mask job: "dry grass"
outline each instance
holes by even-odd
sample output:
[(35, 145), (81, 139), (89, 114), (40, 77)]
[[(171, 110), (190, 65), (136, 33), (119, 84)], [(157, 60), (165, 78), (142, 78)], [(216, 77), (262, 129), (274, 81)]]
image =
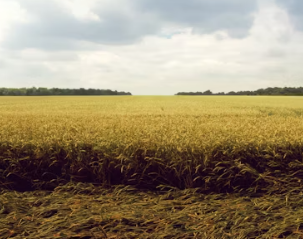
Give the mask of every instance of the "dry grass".
[[(161, 210), (148, 219), (135, 220), (136, 216), (127, 216), (133, 206), (126, 206), (125, 214), (119, 216), (119, 220), (126, 219), (140, 225), (136, 235), (143, 233), (144, 226), (150, 219), (150, 229), (156, 235), (168, 238), (173, 232), (171, 226), (177, 223), (190, 230), (182, 233), (182, 238), (200, 238), (208, 233), (209, 238), (282, 238), (291, 234), (293, 238), (301, 238), (302, 223), (293, 217), (300, 218), (301, 212), (286, 214), (291, 223), (287, 223), (278, 216), (286, 213), (290, 206), (297, 208), (301, 201), (298, 195), (302, 188), (303, 170), (303, 97), (270, 97), (212, 96), (195, 97), (185, 96), (163, 97), (144, 97), (122, 96), (120, 97), (0, 97), (0, 188), (20, 191), (47, 190), (57, 190), (70, 182), (83, 182), (102, 186), (103, 190), (108, 190), (115, 185), (131, 186), (139, 190), (136, 195), (124, 195), (125, 199), (132, 200), (146, 190), (156, 193), (160, 190), (172, 190), (177, 194), (179, 189), (191, 189), (195, 191), (190, 200), (203, 195), (209, 195), (198, 205), (191, 201), (187, 206), (182, 204), (185, 199), (176, 199), (183, 209), (181, 214), (160, 214)], [(140, 207), (148, 213), (158, 209), (153, 208), (152, 200), (160, 200), (159, 195), (152, 199), (148, 199), (148, 205)], [(201, 207), (210, 207), (211, 213), (220, 212), (220, 219), (209, 212), (194, 213)], [(108, 223), (112, 223), (123, 231), (124, 223), (109, 219)], [(255, 224), (263, 220), (264, 231), (257, 230)], [(243, 207), (242, 214), (234, 208), (235, 203)], [(219, 200), (213, 200), (219, 193), (228, 193)], [(259, 205), (256, 213), (251, 210), (252, 204)], [(142, 198), (137, 200), (137, 206), (144, 205)], [(253, 199), (257, 195), (262, 195), (261, 200)], [(225, 224), (232, 220), (236, 223), (229, 225)], [(112, 232), (107, 228), (103, 234)], [(173, 204), (169, 201), (170, 212)], [(162, 238), (149, 236), (143, 238)], [(106, 225), (105, 218), (102, 225)]]
[(119, 186), (109, 190), (99, 188), (86, 184), (69, 184), (50, 192), (40, 191), (21, 193), (6, 191), (0, 192), (0, 237), (4, 239), (11, 238), (65, 238), (84, 239), (109, 238), (113, 239), (128, 238), (197, 238), (226, 238), (233, 239), (256, 238), (302, 238), (303, 234), (303, 203), (302, 194), (266, 195), (259, 197), (251, 197), (235, 194), (213, 194), (205, 195), (197, 193), (193, 190), (175, 191), (159, 193), (155, 192), (143, 192), (131, 187), (125, 187)]

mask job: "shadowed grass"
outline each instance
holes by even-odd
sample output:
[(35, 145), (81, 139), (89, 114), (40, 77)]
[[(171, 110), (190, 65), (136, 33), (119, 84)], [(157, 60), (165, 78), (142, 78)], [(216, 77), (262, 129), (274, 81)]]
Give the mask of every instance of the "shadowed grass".
[(302, 186), (303, 172), (302, 144), (266, 145), (237, 145), (231, 142), (227, 142), (215, 147), (201, 150), (188, 148), (181, 151), (172, 147), (152, 149), (145, 149), (130, 145), (125, 148), (119, 145), (111, 146), (115, 150), (97, 148), (92, 145), (79, 144), (62, 146), (55, 145), (44, 148), (39, 148), (34, 145), (24, 145), (20, 148), (7, 145), (0, 145), (0, 169), (2, 173), (0, 177), (1, 186), (15, 190), (24, 190), (53, 189), (61, 183), (72, 181), (77, 182), (88, 182), (106, 186), (121, 184), (134, 186), (141, 189), (155, 190), (161, 186), (174, 187), (179, 189), (196, 188), (205, 193), (239, 192), (256, 193), (261, 192), (265, 193), (284, 192), (290, 188), (295, 189)]
[(201, 194), (193, 190), (173, 190), (166, 192), (139, 191), (132, 187), (119, 186), (108, 189), (93, 186), (89, 184), (68, 184), (58, 187), (53, 191), (38, 191), (22, 193), (3, 191), (0, 195), (0, 219), (1, 227), (0, 238), (114, 238), (226, 238), (301, 238), (303, 234), (303, 197), (302, 193), (267, 195), (260, 197), (242, 196), (238, 194)]

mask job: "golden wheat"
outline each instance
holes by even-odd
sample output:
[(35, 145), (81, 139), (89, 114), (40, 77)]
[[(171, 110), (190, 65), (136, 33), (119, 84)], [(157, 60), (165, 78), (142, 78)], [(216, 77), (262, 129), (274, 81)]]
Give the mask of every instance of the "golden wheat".
[[(302, 160), (303, 130), (303, 97), (278, 97), (206, 96), (199, 97), (181, 96), (161, 96), (154, 97), (144, 96), (122, 96), (120, 97), (0, 97), (0, 142), (2, 158), (19, 158), (41, 159), (45, 156), (54, 161), (61, 159), (72, 160), (79, 162), (105, 158), (113, 160), (121, 172), (130, 173), (132, 169), (137, 168), (138, 160), (149, 162), (143, 169), (141, 175), (155, 169), (156, 165), (163, 171), (165, 167), (175, 170), (170, 173), (181, 180), (186, 187), (193, 186), (195, 181), (201, 179), (201, 175), (206, 173), (202, 170), (208, 167), (214, 167), (214, 172), (220, 175), (215, 179), (224, 181), (229, 174), (222, 169), (234, 166), (220, 162), (229, 159), (235, 160), (238, 171), (244, 174), (248, 172), (254, 174), (253, 170), (246, 163), (242, 168), (242, 162), (251, 158), (255, 160), (269, 159), (282, 160), (288, 157), (292, 159)], [(259, 171), (255, 176), (264, 179)], [(209, 176), (205, 176), (202, 182), (207, 182)], [(161, 162), (166, 165), (161, 168)], [(164, 171), (158, 174), (165, 175)], [(98, 156), (93, 152), (99, 152)]]

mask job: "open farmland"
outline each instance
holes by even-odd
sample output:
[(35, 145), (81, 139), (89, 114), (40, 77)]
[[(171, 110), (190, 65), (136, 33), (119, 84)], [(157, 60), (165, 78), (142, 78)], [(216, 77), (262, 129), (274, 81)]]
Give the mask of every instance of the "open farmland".
[[(0, 184), (3, 190), (0, 199), (3, 205), (0, 216), (0, 223), (8, 222), (15, 211), (19, 210), (19, 220), (26, 216), (17, 206), (10, 210), (10, 194), (15, 190), (15, 197), (30, 204), (37, 193), (49, 192), (41, 198), (54, 202), (51, 209), (41, 202), (46, 210), (57, 210), (67, 202), (67, 194), (59, 194), (73, 187), (69, 200), (92, 200), (98, 188), (100, 202), (108, 204), (107, 216), (99, 219), (100, 233), (90, 238), (138, 238), (140, 234), (144, 238), (190, 238), (282, 238), (288, 236), (292, 238), (301, 238), (303, 234), (303, 211), (299, 209), (303, 202), (301, 198), (303, 171), (303, 97), (204, 96), (200, 97), (180, 96), (129, 96), (105, 97), (0, 97)], [(8, 228), (8, 223), (0, 233), (0, 238), (17, 238), (17, 228)], [(39, 229), (33, 218), (30, 222), (23, 222), (22, 226), (30, 225), (27, 231)], [(55, 219), (45, 224), (50, 228), (59, 223)], [(36, 223), (41, 222), (36, 211), (32, 211), (36, 216)], [(54, 238), (55, 231), (50, 231), (50, 238)], [(80, 214), (75, 220), (81, 221)], [(85, 194), (77, 194), (83, 189)], [(262, 228), (257, 226), (263, 221)], [(100, 215), (99, 209), (93, 209)], [(139, 214), (133, 213), (137, 209)], [(85, 215), (85, 219), (92, 216)]]

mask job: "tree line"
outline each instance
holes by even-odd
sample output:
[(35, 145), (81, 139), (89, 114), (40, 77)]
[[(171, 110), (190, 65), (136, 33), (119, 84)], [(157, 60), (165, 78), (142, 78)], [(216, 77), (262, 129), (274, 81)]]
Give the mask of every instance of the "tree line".
[(60, 96), (60, 95), (64, 96), (69, 95), (133, 95), (129, 92), (123, 92), (125, 91), (120, 92), (107, 89), (86, 89), (82, 88), (76, 89), (70, 89), (50, 88), (46, 88), (38, 87), (40, 88), (33, 87), (31, 88), (0, 88), (0, 96), (45, 96), (56, 95)]
[(270, 88), (263, 89), (259, 89), (255, 91), (239, 91), (237, 92), (233, 91), (226, 93), (222, 92), (216, 93), (214, 93), (209, 90), (208, 90), (204, 92), (180, 92), (174, 95), (282, 95), (303, 96), (303, 87), (297, 87), (299, 88), (293, 87), (283, 87), (285, 88), (277, 87), (268, 87)]

